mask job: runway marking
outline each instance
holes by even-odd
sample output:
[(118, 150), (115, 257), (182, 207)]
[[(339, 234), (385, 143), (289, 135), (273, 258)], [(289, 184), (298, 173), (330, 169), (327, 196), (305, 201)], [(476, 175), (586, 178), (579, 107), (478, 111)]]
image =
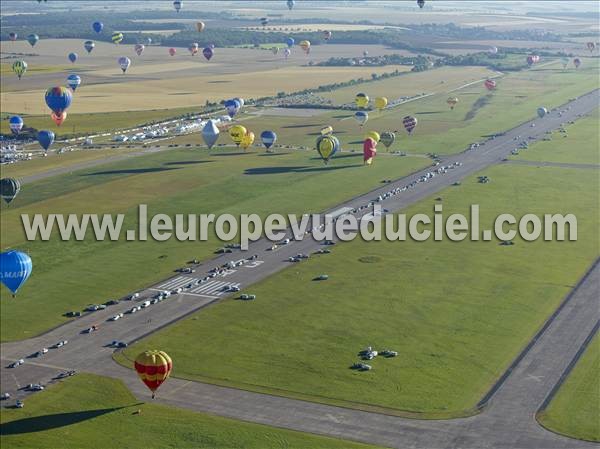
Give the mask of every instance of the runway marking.
[(168, 289), (172, 290), (183, 286), (193, 282), (196, 278), (188, 276), (178, 276), (171, 279), (158, 286), (158, 288)]
[(225, 294), (230, 287), (238, 287), (241, 285), (238, 283), (218, 281), (211, 281), (190, 290), (191, 293), (200, 293), (204, 294), (221, 296), (221, 295)]
[(199, 294), (187, 292), (183, 292), (180, 294), (185, 295), (189, 295), (203, 298), (210, 299), (215, 299), (219, 297), (217, 296), (213, 296), (209, 295)]
[(261, 260), (255, 260), (246, 265), (244, 265), (244, 267), (249, 268), (255, 268), (263, 264), (265, 262)]

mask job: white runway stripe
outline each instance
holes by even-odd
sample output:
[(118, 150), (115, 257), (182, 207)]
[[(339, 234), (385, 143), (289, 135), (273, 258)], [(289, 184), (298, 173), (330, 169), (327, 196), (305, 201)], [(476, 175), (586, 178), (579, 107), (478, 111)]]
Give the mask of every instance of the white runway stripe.
[(158, 288), (169, 289), (173, 289), (181, 287), (190, 283), (194, 281), (196, 279), (195, 278), (187, 276), (178, 276), (158, 286)]
[(191, 290), (191, 292), (196, 293), (205, 293), (211, 290), (217, 286), (222, 286), (226, 284), (226, 282), (216, 281), (210, 281), (208, 282), (203, 284)]
[(215, 295), (219, 296), (227, 292), (228, 287), (239, 287), (239, 283), (228, 282), (216, 281), (211, 281), (207, 283), (195, 288), (189, 291), (192, 293), (200, 293), (208, 295)]

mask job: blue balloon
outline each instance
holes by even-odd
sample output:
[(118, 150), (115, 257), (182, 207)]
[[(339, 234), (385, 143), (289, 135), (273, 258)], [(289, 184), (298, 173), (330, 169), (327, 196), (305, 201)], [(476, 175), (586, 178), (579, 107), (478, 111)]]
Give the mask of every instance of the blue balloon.
[(43, 130), (38, 132), (38, 141), (45, 151), (47, 151), (49, 147), (53, 144), (55, 137), (54, 133), (51, 131), (47, 130)]
[(19, 134), (19, 133), (23, 127), (24, 123), (23, 119), (19, 116), (12, 116), (9, 120), (9, 126), (13, 134)]
[(0, 281), (15, 295), (17, 291), (28, 279), (32, 271), (32, 260), (27, 254), (16, 250), (11, 250), (11, 251), (0, 253)]
[(46, 92), (45, 96), (45, 100), (47, 105), (51, 110), (57, 114), (60, 114), (64, 111), (71, 105), (72, 99), (72, 95), (71, 91), (64, 87), (60, 86), (58, 87), (49, 88)]
[(239, 100), (235, 99), (225, 100), (224, 105), (228, 114), (231, 118), (233, 118), (241, 108), (241, 104)]
[(78, 75), (74, 74), (70, 74), (67, 78), (67, 83), (72, 90), (75, 91), (77, 87), (81, 84), (81, 77)]
[(268, 149), (276, 142), (277, 138), (277, 136), (275, 132), (267, 130), (262, 132), (260, 137), (264, 146)]
[(97, 33), (99, 33), (103, 30), (104, 26), (102, 22), (96, 21), (98, 22), (94, 22), (92, 25), (93, 30)]
[(295, 45), (295, 41), (292, 37), (288, 37), (286, 40), (286, 43), (289, 48), (293, 47), (294, 43)]
[(78, 57), (77, 53), (71, 52), (73, 53), (69, 53), (68, 58), (71, 61), (69, 62), (75, 63), (78, 58)]

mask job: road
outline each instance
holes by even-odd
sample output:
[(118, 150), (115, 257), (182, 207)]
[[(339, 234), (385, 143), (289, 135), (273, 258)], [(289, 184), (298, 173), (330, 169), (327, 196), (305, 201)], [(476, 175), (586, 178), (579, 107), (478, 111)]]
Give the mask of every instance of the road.
[[(535, 422), (535, 413), (589, 333), (598, 319), (597, 295), (600, 278), (600, 266), (597, 262), (565, 301), (564, 305), (506, 374), (481, 414), (472, 417), (445, 421), (422, 421), (370, 413), (171, 378), (160, 390), (160, 402), (237, 419), (398, 448), (581, 448), (598, 446), (549, 433)], [(113, 340), (132, 342), (228, 295), (222, 288), (230, 285), (246, 287), (288, 266), (287, 258), (300, 253), (311, 253), (323, 246), (308, 238), (270, 251), (271, 243), (263, 240), (253, 243), (249, 253), (222, 254), (209, 262), (196, 266), (194, 273), (178, 274), (141, 292), (141, 298), (135, 301), (124, 301), (103, 311), (90, 313), (35, 338), (1, 345), (2, 365), (0, 372), (2, 391), (12, 393), (14, 399), (27, 395), (18, 387), (33, 382), (51, 383), (53, 376), (67, 368), (121, 378), (140, 399), (149, 399), (148, 392), (131, 370), (117, 365), (112, 361), (113, 348), (106, 346)], [(392, 190), (412, 186), (381, 202), (382, 206), (392, 211), (400, 210), (506, 158), (519, 141), (532, 137), (540, 140), (546, 133), (597, 108), (600, 91), (596, 90), (558, 109), (565, 111), (561, 118), (555, 110), (544, 118), (525, 123), (478, 147), (442, 161), (441, 165), (455, 167), (424, 182), (419, 182), (433, 167), (384, 185), (375, 191), (359, 196), (333, 208), (330, 212), (346, 207), (355, 209)], [(221, 274), (164, 301), (113, 322), (105, 322), (114, 313), (123, 312), (161, 290), (184, 287), (193, 281), (206, 277), (210, 269), (229, 261), (243, 258), (256, 253), (258, 258)], [(39, 358), (28, 358), (25, 365), (12, 369), (5, 368), (12, 361), (50, 346), (62, 339), (70, 340), (68, 344)], [(100, 329), (90, 334), (80, 332), (93, 324), (101, 324)]]

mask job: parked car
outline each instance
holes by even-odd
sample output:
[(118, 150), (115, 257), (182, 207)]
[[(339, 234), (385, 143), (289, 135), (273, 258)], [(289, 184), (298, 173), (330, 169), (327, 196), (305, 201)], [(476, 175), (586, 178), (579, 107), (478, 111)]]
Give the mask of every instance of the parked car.
[(0, 400), (5, 400), (10, 398), (11, 397), (10, 393), (6, 392), (7, 393), (3, 393), (0, 397)]
[(15, 407), (18, 408), (23, 408), (24, 406), (24, 404), (21, 400), (17, 400), (15, 404)]

